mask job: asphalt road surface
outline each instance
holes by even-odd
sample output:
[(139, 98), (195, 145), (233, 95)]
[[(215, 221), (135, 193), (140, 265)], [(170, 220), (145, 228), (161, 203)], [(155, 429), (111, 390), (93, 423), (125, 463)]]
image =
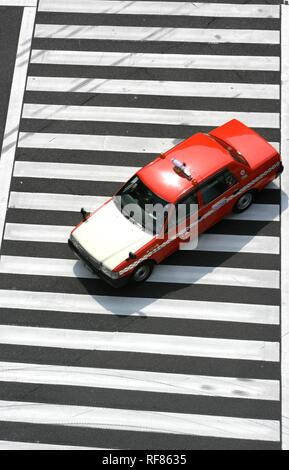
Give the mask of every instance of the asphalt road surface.
[[(253, 127), (278, 148), (280, 141), (280, 9), (278, 1), (266, 1), (193, 4), (185, 1), (136, 1), (40, 0), (37, 15), (4, 234), (1, 249), (0, 276), (0, 439), (2, 447), (18, 442), (36, 449), (39, 445), (126, 449), (280, 449), (280, 369), (279, 354), (280, 330), (280, 190), (278, 181), (264, 191), (252, 208), (242, 215), (228, 217), (202, 237), (197, 251), (176, 253), (155, 270), (153, 277), (143, 285), (114, 290), (90, 274), (74, 257), (66, 243), (70, 228), (80, 221), (80, 207), (93, 208), (110, 196), (135, 170), (151, 161), (157, 153), (198, 131), (207, 131), (235, 117)], [(7, 88), (12, 73), (1, 62), (1, 78)], [(14, 32), (19, 28), (19, 10), (15, 10)], [(6, 58), (10, 64), (14, 61), (15, 44)], [(12, 44), (14, 37), (10, 29), (5, 34)]]
[(15, 7), (5, 7), (0, 5), (0, 85), (0, 146), (2, 149), (2, 142), (5, 125), (10, 92), (16, 55), (19, 32), (21, 23), (22, 13), (22, 9)]

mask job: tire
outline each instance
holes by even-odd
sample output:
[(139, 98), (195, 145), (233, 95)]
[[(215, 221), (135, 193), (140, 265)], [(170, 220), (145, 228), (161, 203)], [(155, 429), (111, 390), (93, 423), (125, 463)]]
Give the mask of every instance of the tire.
[(233, 210), (236, 213), (241, 213), (247, 210), (252, 204), (254, 200), (254, 193), (251, 191), (249, 191), (241, 196), (236, 203)]
[(153, 263), (149, 261), (142, 263), (136, 267), (131, 277), (132, 282), (136, 283), (138, 284), (146, 281), (151, 275), (153, 271), (154, 267)]

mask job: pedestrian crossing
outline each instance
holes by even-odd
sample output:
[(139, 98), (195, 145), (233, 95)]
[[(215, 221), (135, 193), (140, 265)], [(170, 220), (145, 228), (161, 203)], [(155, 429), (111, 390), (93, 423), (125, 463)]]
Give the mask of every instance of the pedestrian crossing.
[(192, 3), (187, 1), (39, 0), (37, 15), (0, 259), (0, 448), (205, 449), (280, 449), (280, 181), (270, 184), (246, 213), (230, 215), (200, 238), (196, 251), (176, 253), (159, 266), (144, 285), (127, 287), (121, 291), (111, 289), (74, 258), (66, 243), (71, 228), (80, 221), (79, 208), (94, 209), (108, 199), (121, 184), (156, 155), (196, 132), (211, 129), (234, 117), (254, 128), (279, 149), (280, 137), (280, 10), (278, 1)]

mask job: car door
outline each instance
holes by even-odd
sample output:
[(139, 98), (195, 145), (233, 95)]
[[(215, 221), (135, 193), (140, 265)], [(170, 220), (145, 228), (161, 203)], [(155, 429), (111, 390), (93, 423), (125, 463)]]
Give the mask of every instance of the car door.
[(188, 194), (179, 201), (177, 205), (177, 214), (178, 232), (181, 236), (179, 238), (181, 242), (185, 241), (189, 241), (198, 236), (198, 210), (199, 206), (198, 195), (196, 188)]
[(225, 216), (231, 212), (235, 204), (235, 200), (229, 200), (229, 197), (235, 193), (237, 193), (240, 188), (240, 183), (230, 169), (225, 169), (215, 175), (200, 186), (199, 193), (200, 197), (199, 218), (199, 232), (202, 233), (218, 222)]
[[(193, 211), (198, 209), (198, 200), (196, 191), (195, 189), (178, 201), (175, 206), (172, 205), (169, 211), (168, 219), (164, 236), (164, 241), (171, 240), (171, 242), (166, 245), (158, 255), (158, 262), (159, 262), (179, 249), (181, 243), (188, 243), (190, 240), (190, 235), (194, 229), (198, 234), (198, 213), (195, 214), (196, 225), (193, 229), (189, 227), (194, 218)], [(178, 236), (179, 232), (184, 232), (184, 239)], [(186, 232), (188, 236), (186, 238)]]

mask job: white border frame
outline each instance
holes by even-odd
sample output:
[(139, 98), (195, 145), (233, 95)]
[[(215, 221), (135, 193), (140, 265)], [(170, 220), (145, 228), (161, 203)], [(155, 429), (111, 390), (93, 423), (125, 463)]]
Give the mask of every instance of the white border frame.
[(282, 297), (281, 310), (281, 339), (282, 359), (281, 363), (282, 397), (282, 450), (289, 450), (289, 164), (289, 84), (289, 6), (288, 1), (284, 0), (284, 4), (281, 7), (281, 110), (281, 152), (284, 163), (285, 169), (281, 179), (282, 196), (281, 199), (281, 208), (282, 212), (281, 219), (281, 293)]
[[(289, 159), (289, 5), (288, 0), (283, 0), (281, 7), (281, 47), (282, 51), (281, 64), (282, 83), (281, 90), (281, 152), (285, 166), (281, 184), (282, 191), (281, 204), (282, 213), (281, 220), (281, 248), (282, 252), (281, 269), (281, 276), (282, 302), (281, 306), (282, 328), (282, 360), (281, 364), (282, 378), (282, 450), (289, 450), (289, 167), (287, 163)], [(29, 62), (36, 15), (37, 0), (0, 0), (0, 6), (24, 7), (12, 85), (0, 163), (0, 250), (2, 241), (9, 195), (10, 186), (19, 131), (19, 125), (21, 117), (23, 99), (25, 90), (28, 66)]]

